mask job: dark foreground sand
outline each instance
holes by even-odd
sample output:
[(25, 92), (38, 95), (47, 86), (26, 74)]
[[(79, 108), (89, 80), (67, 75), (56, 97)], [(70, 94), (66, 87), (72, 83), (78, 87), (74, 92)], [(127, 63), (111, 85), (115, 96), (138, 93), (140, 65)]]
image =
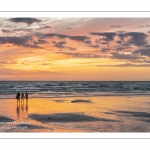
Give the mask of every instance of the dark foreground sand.
[(119, 120), (108, 119), (106, 118), (99, 118), (91, 116), (83, 115), (85, 114), (75, 113), (58, 113), (54, 114), (48, 114), (44, 115), (38, 114), (32, 114), (28, 116), (34, 120), (44, 123), (49, 122), (88, 122), (99, 121), (103, 121), (114, 122)]
[(95, 97), (67, 98), (49, 98), (41, 99), (43, 98), (25, 100), (18, 103), (14, 99), (8, 100), (0, 100), (0, 132), (150, 132), (150, 125), (149, 127), (150, 119), (150, 103), (149, 96), (133, 96), (129, 97), (121, 96), (113, 96), (111, 97)]

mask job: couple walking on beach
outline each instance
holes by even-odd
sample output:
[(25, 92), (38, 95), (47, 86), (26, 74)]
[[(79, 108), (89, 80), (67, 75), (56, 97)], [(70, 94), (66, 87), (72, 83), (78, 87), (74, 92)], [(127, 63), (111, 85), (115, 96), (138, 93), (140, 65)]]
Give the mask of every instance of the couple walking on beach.
[(22, 99), (26, 98), (27, 101), (28, 99), (28, 93), (26, 91), (25, 96), (23, 92), (21, 95), (20, 95), (20, 92), (18, 92), (16, 96), (16, 99), (19, 100), (20, 100), (20, 96), (21, 96), (21, 100)]

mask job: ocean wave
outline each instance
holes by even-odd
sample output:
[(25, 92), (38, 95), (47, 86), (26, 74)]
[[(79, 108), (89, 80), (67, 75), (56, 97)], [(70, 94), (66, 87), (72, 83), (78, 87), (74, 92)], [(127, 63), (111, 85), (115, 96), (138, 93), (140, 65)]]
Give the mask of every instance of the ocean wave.
[[(150, 92), (127, 92), (129, 93), (123, 92), (114, 92), (116, 93), (109, 92), (103, 93), (105, 92), (93, 92), (95, 93), (91, 92), (77, 93), (63, 93), (55, 92), (53, 93), (29, 93), (29, 99), (36, 98), (57, 98), (55, 97), (59, 98), (76, 97), (95, 97), (100, 96), (98, 97), (113, 96), (150, 96)], [(10, 95), (0, 95), (0, 99), (16, 99), (16, 95), (14, 94)]]
[(142, 95), (148, 95), (150, 92), (150, 81), (142, 81), (144, 82), (138, 81), (125, 81), (127, 82), (119, 81), (0, 81), (0, 98), (3, 97), (13, 97), (11, 96), (12, 94), (14, 98), (14, 95), (18, 92), (23, 93), (27, 92), (32, 96), (36, 96), (38, 97), (42, 95), (46, 97), (53, 96), (72, 96), (81, 95), (79, 96), (86, 95), (97, 95), (102, 96), (122, 94), (122, 95), (126, 94), (127, 95), (131, 94)]

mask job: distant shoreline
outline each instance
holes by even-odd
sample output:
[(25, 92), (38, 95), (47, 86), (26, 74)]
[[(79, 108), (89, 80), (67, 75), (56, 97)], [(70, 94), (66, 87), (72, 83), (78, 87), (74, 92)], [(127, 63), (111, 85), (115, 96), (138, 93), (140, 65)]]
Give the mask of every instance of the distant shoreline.
[(59, 80), (61, 81), (57, 80), (0, 80), (0, 82), (150, 82), (150, 80), (117, 80), (119, 81), (113, 80), (115, 81), (111, 80), (106, 81), (100, 80)]
[[(109, 95), (110, 94), (106, 95), (83, 95), (69, 96), (52, 96), (38, 97), (32, 97), (32, 95), (29, 99), (28, 97), (28, 100), (33, 99), (31, 100), (36, 99), (41, 99), (54, 98), (52, 99), (57, 98), (79, 98), (79, 97), (83, 98), (88, 97), (86, 98), (90, 97), (88, 98), (93, 97), (129, 97), (127, 96), (132, 97), (134, 97), (139, 96), (137, 97), (144, 96), (150, 96), (150, 93), (146, 94), (148, 93), (141, 94), (140, 92), (140, 94), (136, 93), (137, 94), (130, 94), (128, 93), (123, 95), (119, 94), (121, 95), (117, 94), (119, 95), (113, 95), (115, 94)], [(14, 98), (12, 97), (0, 97), (0, 100), (8, 99), (9, 100), (16, 100), (15, 96)], [(25, 97), (24, 100), (26, 100)]]

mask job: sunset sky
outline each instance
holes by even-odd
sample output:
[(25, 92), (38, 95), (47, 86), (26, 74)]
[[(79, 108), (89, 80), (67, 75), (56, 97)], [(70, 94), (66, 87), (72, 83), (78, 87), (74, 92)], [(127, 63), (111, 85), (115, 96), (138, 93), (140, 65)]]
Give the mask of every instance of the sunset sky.
[(150, 80), (150, 18), (0, 18), (0, 80), (62, 80), (83, 80), (114, 81), (130, 81), (137, 80), (135, 81)]

